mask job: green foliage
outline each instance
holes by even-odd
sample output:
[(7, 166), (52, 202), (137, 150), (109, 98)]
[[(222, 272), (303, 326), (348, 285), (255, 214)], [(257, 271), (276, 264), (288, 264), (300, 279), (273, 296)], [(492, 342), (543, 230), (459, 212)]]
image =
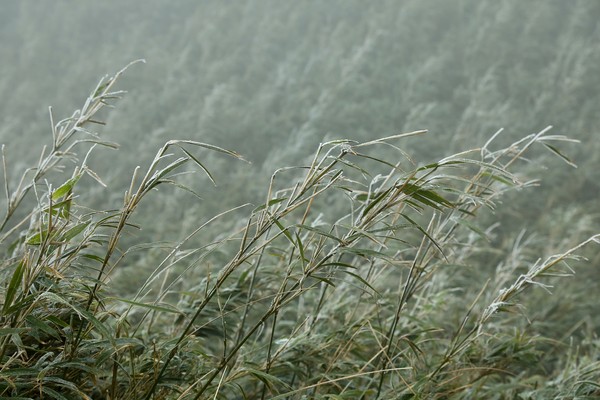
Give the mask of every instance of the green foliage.
[[(598, 233), (599, 156), (600, 3), (595, 1), (443, 0), (288, 2), (275, 1), (221, 2), (145, 0), (86, 2), (6, 1), (0, 14), (0, 59), (5, 60), (0, 85), (0, 130), (5, 198), (1, 199), (0, 329), (2, 397), (46, 398), (142, 398), (154, 386), (155, 398), (362, 398), (469, 398), (598, 398), (599, 254), (596, 246), (577, 247)], [(103, 79), (82, 102), (80, 88), (93, 86), (98, 76), (117, 69), (136, 56), (149, 61), (119, 79), (131, 92), (116, 104), (113, 79)], [(234, 148), (252, 163), (232, 161)], [(446, 157), (484, 143), (482, 148)], [(49, 103), (52, 135), (46, 124)], [(57, 115), (72, 115), (56, 124)]]
[[(494, 229), (483, 226), (479, 214), (499, 208), (502, 197), (533, 184), (511, 170), (539, 143), (570, 163), (556, 145), (569, 139), (543, 130), (505, 146), (497, 144), (498, 134), (478, 149), (464, 151), (421, 166), (396, 145), (425, 131), (362, 141), (332, 140), (322, 143), (306, 166), (281, 168), (272, 175), (261, 203), (232, 209), (205, 220), (188, 217), (183, 221), (170, 221), (177, 235), (172, 241), (146, 244), (135, 237), (138, 216), (161, 188), (171, 186), (196, 193), (188, 178), (198, 172), (215, 182), (208, 153), (241, 159), (238, 153), (194, 140), (168, 140), (144, 168), (136, 168), (120, 205), (109, 204), (94, 210), (82, 184), (85, 177), (103, 183), (88, 165), (97, 145), (115, 147), (89, 128), (103, 123), (97, 117), (123, 93), (112, 89), (122, 72), (102, 80), (74, 116), (52, 125), (52, 143), (13, 190), (5, 157), (6, 214), (2, 227), (0, 377), (0, 396), (13, 398), (170, 399), (243, 398), (247, 399), (454, 398), (569, 398), (598, 396), (599, 373), (597, 336), (586, 335), (580, 348), (555, 349), (555, 359), (544, 359), (546, 340), (525, 324), (521, 304), (539, 288), (562, 282), (588, 243), (600, 243), (598, 234), (544, 259), (530, 259), (523, 234), (506, 254), (493, 242)], [(114, 289), (133, 275), (143, 280), (138, 287)], [(481, 264), (496, 257), (496, 270)], [(70, 178), (65, 171), (68, 163), (76, 163)], [(75, 154), (87, 154), (80, 162)]]

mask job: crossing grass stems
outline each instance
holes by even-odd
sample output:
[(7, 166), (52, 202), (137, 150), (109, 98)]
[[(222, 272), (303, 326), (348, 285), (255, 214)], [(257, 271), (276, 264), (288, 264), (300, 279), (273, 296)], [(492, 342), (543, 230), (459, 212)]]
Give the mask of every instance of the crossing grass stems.
[[(129, 251), (120, 247), (122, 235), (137, 228), (133, 220), (140, 202), (152, 202), (156, 187), (168, 185), (195, 193), (195, 189), (177, 180), (192, 166), (214, 183), (216, 179), (205, 160), (213, 153), (245, 161), (237, 152), (193, 140), (169, 140), (145, 169), (136, 168), (120, 206), (94, 210), (79, 202), (78, 191), (85, 176), (107, 187), (89, 165), (89, 155), (100, 147), (117, 148), (92, 129), (105, 123), (96, 118), (102, 109), (113, 106), (126, 92), (114, 90), (117, 80), (131, 65), (98, 83), (80, 110), (56, 124), (50, 109), (52, 140), (42, 151), (37, 165), (25, 171), (13, 188), (8, 150), (2, 148), (6, 212), (0, 226), (2, 246), (0, 340), (0, 396), (13, 398), (96, 399), (200, 399), (217, 398), (272, 399), (441, 398), (483, 395), (502, 385), (518, 392), (598, 394), (598, 360), (577, 369), (572, 361), (563, 376), (535, 387), (512, 377), (511, 365), (536, 356), (535, 341), (523, 333), (506, 334), (502, 316), (519, 309), (519, 299), (535, 286), (547, 288), (548, 276), (573, 274), (568, 265), (588, 243), (600, 243), (598, 234), (561, 253), (534, 262), (521, 275), (512, 270), (500, 288), (490, 284), (495, 272), (459, 307), (444, 309), (459, 288), (448, 286), (457, 270), (490, 246), (490, 230), (477, 225), (481, 208), (493, 210), (505, 193), (535, 185), (512, 171), (531, 148), (540, 144), (573, 166), (555, 144), (572, 139), (550, 133), (550, 127), (496, 150), (500, 130), (484, 146), (420, 166), (398, 146), (404, 140), (427, 133), (421, 130), (360, 143), (344, 139), (322, 143), (307, 166), (278, 168), (272, 176), (262, 205), (243, 205), (206, 219), (181, 238), (174, 238), (167, 255), (153, 267), (144, 284), (129, 297), (111, 291), (111, 282), (138, 273), (126, 267)], [(232, 232), (218, 232), (218, 222), (229, 217), (242, 221)], [(199, 246), (194, 241), (200, 231), (214, 234), (215, 240)], [(225, 262), (207, 268), (216, 253), (230, 254)], [(486, 354), (485, 344), (496, 341), (496, 356)], [(462, 315), (453, 325), (446, 315)]]

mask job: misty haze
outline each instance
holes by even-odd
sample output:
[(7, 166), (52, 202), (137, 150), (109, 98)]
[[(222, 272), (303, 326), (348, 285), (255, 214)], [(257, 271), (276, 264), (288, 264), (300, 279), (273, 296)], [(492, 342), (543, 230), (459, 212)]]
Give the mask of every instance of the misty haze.
[(533, 0), (277, 1), (108, 0), (95, 2), (7, 0), (0, 5), (0, 142), (2, 146), (2, 194), (0, 202), (0, 399), (553, 399), (600, 399), (600, 212), (600, 1)]

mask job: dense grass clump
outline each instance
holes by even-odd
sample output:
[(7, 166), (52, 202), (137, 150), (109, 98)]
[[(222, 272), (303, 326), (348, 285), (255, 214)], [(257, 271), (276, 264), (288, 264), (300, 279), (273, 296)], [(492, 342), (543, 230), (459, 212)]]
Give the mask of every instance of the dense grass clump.
[[(499, 251), (493, 222), (487, 227), (477, 220), (481, 212), (495, 209), (504, 193), (535, 184), (513, 171), (533, 146), (542, 145), (571, 164), (554, 143), (569, 140), (545, 130), (496, 149), (496, 134), (484, 146), (420, 166), (396, 144), (426, 131), (417, 131), (369, 141), (335, 140), (322, 143), (306, 166), (280, 168), (272, 175), (261, 204), (245, 205), (213, 216), (171, 222), (179, 235), (156, 243), (136, 243), (136, 213), (142, 202), (151, 202), (154, 189), (169, 185), (201, 196), (188, 173), (201, 172), (214, 183), (210, 165), (203, 165), (203, 150), (243, 160), (236, 152), (192, 140), (168, 140), (147, 167), (135, 169), (122, 203), (95, 210), (85, 203), (86, 177), (105, 185), (89, 165), (97, 146), (115, 147), (92, 130), (101, 112), (124, 94), (112, 88), (122, 72), (101, 81), (78, 112), (52, 126), (52, 139), (33, 168), (26, 170), (15, 187), (10, 174), (10, 152), (3, 153), (6, 206), (0, 237), (3, 254), (1, 281), (0, 397), (72, 399), (250, 399), (533, 398), (590, 398), (600, 395), (598, 340), (591, 332), (580, 348), (564, 348), (552, 360), (545, 357), (546, 339), (530, 333), (521, 303), (535, 287), (545, 288), (573, 272), (566, 262), (575, 262), (586, 244), (600, 241), (597, 235), (547, 258), (527, 254), (527, 236), (516, 237), (511, 253)], [(138, 280), (137, 287), (122, 284)], [(183, 233), (178, 227), (194, 227)]]

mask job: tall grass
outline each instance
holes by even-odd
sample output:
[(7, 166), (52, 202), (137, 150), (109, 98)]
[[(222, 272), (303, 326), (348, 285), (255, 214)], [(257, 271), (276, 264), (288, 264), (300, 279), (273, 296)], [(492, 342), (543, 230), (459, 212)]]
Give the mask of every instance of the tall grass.
[[(3, 158), (7, 199), (0, 240), (3, 250), (1, 297), (0, 396), (13, 398), (96, 399), (243, 399), (473, 398), (504, 393), (546, 396), (559, 394), (598, 395), (599, 362), (592, 359), (585, 365), (573, 354), (559, 377), (533, 380), (533, 373), (515, 374), (513, 369), (538, 358), (535, 339), (503, 325), (502, 315), (519, 309), (519, 297), (532, 286), (543, 286), (547, 275), (571, 273), (566, 264), (589, 242), (600, 242), (600, 236), (593, 236), (579, 245), (534, 263), (522, 275), (515, 269), (490, 270), (490, 280), (481, 287), (456, 287), (454, 278), (473, 257), (489, 247), (490, 230), (477, 225), (477, 213), (483, 208), (494, 210), (505, 191), (522, 189), (534, 183), (511, 172), (532, 147), (541, 144), (571, 164), (554, 144), (569, 138), (549, 134), (549, 128), (506, 147), (494, 148), (498, 133), (481, 148), (466, 151), (423, 166), (413, 161), (396, 143), (427, 133), (419, 131), (363, 142), (336, 140), (322, 143), (307, 166), (280, 168), (272, 176), (262, 204), (241, 206), (198, 223), (198, 228), (174, 239), (166, 257), (156, 260), (153, 245), (135, 244), (149, 253), (143, 259), (151, 271), (142, 285), (126, 296), (111, 289), (114, 282), (142, 272), (127, 266), (130, 249), (121, 247), (122, 238), (137, 227), (133, 218), (141, 202), (152, 201), (153, 190), (166, 184), (196, 193), (194, 188), (182, 184), (180, 178), (190, 164), (214, 182), (213, 175), (201, 159), (204, 150), (242, 159), (236, 152), (192, 140), (168, 140), (146, 169), (136, 168), (121, 205), (96, 211), (79, 202), (80, 182), (86, 175), (102, 183), (87, 163), (97, 144), (112, 147), (91, 130), (99, 113), (125, 93), (112, 90), (122, 71), (101, 81), (78, 112), (52, 126), (52, 144), (42, 151), (38, 165), (26, 171), (13, 189), (7, 154)], [(220, 219), (238, 218), (237, 230), (214, 235), (214, 240), (197, 247), (193, 239), (202, 231), (217, 232)], [(29, 198), (36, 201), (32, 211), (23, 210)], [(76, 153), (87, 154), (79, 162)], [(66, 167), (76, 165), (69, 176)]]

